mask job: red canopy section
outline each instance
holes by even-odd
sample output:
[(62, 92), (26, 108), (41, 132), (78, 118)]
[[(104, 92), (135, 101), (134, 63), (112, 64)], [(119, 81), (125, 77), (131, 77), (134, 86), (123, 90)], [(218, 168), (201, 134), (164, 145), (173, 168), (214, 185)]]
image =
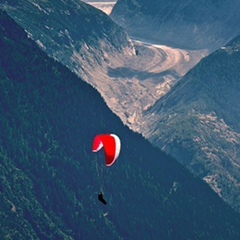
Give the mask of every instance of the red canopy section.
[(118, 136), (114, 134), (100, 134), (102, 135), (97, 135), (94, 139), (92, 150), (94, 152), (98, 152), (103, 147), (105, 152), (106, 166), (111, 166), (114, 164), (118, 157), (120, 152), (121, 144), (120, 140)]

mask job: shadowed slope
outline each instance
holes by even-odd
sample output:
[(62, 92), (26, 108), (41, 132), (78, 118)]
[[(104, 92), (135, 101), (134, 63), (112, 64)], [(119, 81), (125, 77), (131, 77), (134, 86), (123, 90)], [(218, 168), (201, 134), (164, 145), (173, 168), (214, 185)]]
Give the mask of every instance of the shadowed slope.
[[(205, 183), (195, 178), (173, 159), (152, 146), (139, 135), (131, 132), (108, 108), (98, 93), (90, 86), (83, 82), (62, 65), (47, 57), (5, 13), (1, 13), (0, 18), (0, 110), (0, 215), (1, 239), (7, 238), (62, 239), (150, 239), (158, 238), (169, 239), (238, 239), (240, 235), (239, 227), (240, 217), (229, 209)], [(90, 153), (94, 135), (111, 131), (117, 134), (122, 140), (122, 151), (116, 164), (111, 168), (104, 168), (104, 190), (109, 205), (101, 206), (96, 196), (99, 190), (99, 180), (95, 166), (95, 161), (103, 162), (103, 155)]]

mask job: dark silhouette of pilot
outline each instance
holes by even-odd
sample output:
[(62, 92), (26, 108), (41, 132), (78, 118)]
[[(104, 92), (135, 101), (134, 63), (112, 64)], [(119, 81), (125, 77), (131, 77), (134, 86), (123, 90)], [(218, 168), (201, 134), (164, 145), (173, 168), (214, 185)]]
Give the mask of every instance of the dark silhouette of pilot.
[(101, 201), (105, 206), (107, 204), (106, 200), (103, 198), (103, 194), (101, 191), (98, 195), (98, 200)]

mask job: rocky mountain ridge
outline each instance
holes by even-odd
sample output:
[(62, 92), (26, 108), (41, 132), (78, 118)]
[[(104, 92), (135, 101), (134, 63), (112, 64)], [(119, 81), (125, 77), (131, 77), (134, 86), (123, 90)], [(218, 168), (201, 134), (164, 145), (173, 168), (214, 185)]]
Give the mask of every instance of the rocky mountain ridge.
[(186, 0), (182, 1), (172, 0), (168, 1), (164, 0), (154, 0), (150, 2), (146, 0), (119, 0), (115, 5), (110, 16), (128, 32), (131, 36), (154, 40), (166, 45), (171, 46), (188, 49), (207, 49), (211, 52), (223, 46), (239, 34), (240, 32), (239, 28), (237, 24), (240, 20), (239, 13), (240, 4), (238, 0), (219, 1), (209, 1), (205, 0), (195, 1), (190, 1)]

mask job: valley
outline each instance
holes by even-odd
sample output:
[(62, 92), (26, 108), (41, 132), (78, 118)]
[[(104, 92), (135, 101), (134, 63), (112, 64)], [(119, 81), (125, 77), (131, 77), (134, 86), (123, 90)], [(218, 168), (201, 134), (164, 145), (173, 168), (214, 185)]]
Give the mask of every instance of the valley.
[[(214, 52), (209, 48), (203, 49), (178, 47), (157, 40), (127, 32), (112, 19), (111, 12), (115, 2), (103, 1), (84, 1), (64, 0), (58, 1), (22, 0), (1, 3), (0, 28), (1, 118), (0, 145), (0, 239), (10, 238), (25, 239), (202, 239), (240, 239), (239, 225), (240, 221), (239, 214), (235, 211), (240, 209), (240, 183), (239, 166), (240, 126), (237, 120), (240, 116), (239, 99), (240, 36)], [(97, 134), (111, 131), (121, 139), (121, 153), (116, 165), (103, 171), (100, 175), (95, 163), (104, 163), (103, 155), (91, 153), (92, 141)], [(138, 7), (142, 0), (123, 0), (123, 7)], [(99, 191), (103, 192), (109, 205), (100, 206), (97, 198)], [(153, 0), (148, 5), (155, 8), (160, 3)]]
[[(230, 97), (221, 102), (220, 108), (211, 107), (212, 103), (204, 109), (198, 109), (196, 112), (196, 106), (202, 106), (200, 102), (190, 107), (180, 103), (174, 99), (178, 99), (184, 96), (188, 97), (195, 85), (179, 95), (175, 94), (173, 100), (174, 104), (168, 106), (170, 109), (162, 109), (162, 104), (168, 101), (168, 97), (162, 101), (161, 100), (172, 88), (191, 69), (203, 58), (210, 54), (213, 51), (203, 50), (194, 50), (175, 48), (137, 37), (135, 35), (130, 37), (137, 49), (137, 56), (133, 56), (123, 61), (123, 64), (110, 72), (115, 74), (105, 75), (122, 82), (121, 89), (124, 85), (124, 97), (119, 93), (109, 105), (111, 109), (116, 109), (116, 103), (122, 107), (116, 112), (121, 118), (124, 123), (128, 125), (131, 129), (142, 134), (152, 143), (173, 156), (180, 162), (188, 167), (188, 169), (208, 183), (216, 193), (237, 210), (239, 210), (239, 182), (238, 178), (239, 162), (238, 154), (239, 144), (239, 130), (231, 126), (232, 119), (228, 124), (229, 114), (225, 114), (225, 119), (220, 113), (222, 107), (230, 101)], [(215, 85), (209, 96), (221, 85), (221, 76), (225, 75), (227, 79), (231, 78), (226, 70), (222, 75), (218, 74), (221, 68), (216, 70), (215, 74), (219, 83)], [(221, 47), (219, 54), (226, 52), (230, 55), (239, 51), (239, 45), (232, 47)], [(92, 2), (90, 4), (98, 8), (107, 13), (111, 12), (111, 8), (108, 4), (108, 11), (106, 12), (106, 3)], [(213, 124), (209, 126), (209, 117), (203, 124), (202, 116), (214, 116)], [(215, 77), (211, 76), (211, 71), (206, 71), (205, 76), (201, 79), (210, 81)], [(130, 25), (135, 23), (133, 19), (129, 18)], [(215, 65), (210, 62), (213, 70), (219, 63)], [(230, 64), (229, 69), (234, 68), (234, 64)], [(200, 99), (204, 103), (206, 96)], [(229, 136), (236, 136), (233, 141)], [(197, 79), (201, 73), (200, 73), (193, 79)], [(121, 21), (115, 14), (115, 18)], [(235, 91), (229, 89), (229, 93)], [(197, 90), (194, 94), (199, 94)], [(219, 100), (223, 97), (219, 95)]]
[[(136, 49), (136, 55), (128, 54), (118, 61), (111, 67), (110, 67), (108, 72), (98, 69), (101, 73), (101, 78), (108, 79), (115, 82), (118, 81), (120, 84), (119, 89), (124, 89), (125, 94), (123, 96), (121, 90), (118, 92), (114, 89), (116, 97), (110, 96), (112, 97), (106, 96), (105, 98), (110, 108), (114, 110), (124, 123), (128, 125), (132, 130), (140, 132), (144, 135), (141, 125), (143, 124), (142, 113), (152, 106), (153, 106), (155, 102), (165, 95), (178, 81), (182, 77), (202, 59), (209, 54), (207, 49), (197, 50), (192, 50), (176, 48), (170, 46), (162, 45), (156, 42), (149, 42), (148, 40), (136, 38), (134, 36), (130, 36), (131, 41), (133, 42)], [(116, 2), (88, 1), (84, 1), (109, 15), (113, 7)], [(101, 89), (100, 85), (97, 89)], [(102, 92), (107, 92), (106, 89)]]
[[(240, 235), (239, 229), (240, 217), (235, 213), (202, 181), (196, 178), (173, 158), (153, 146), (140, 135), (130, 131), (106, 105), (98, 92), (83, 81), (62, 64), (47, 56), (27, 34), (3, 11), (0, 15), (0, 66), (1, 126), (0, 136), (0, 239), (111, 239), (175, 239), (176, 235), (178, 239), (239, 239)], [(96, 133), (109, 131), (109, 128), (120, 137), (122, 145), (119, 160), (110, 168), (104, 168), (104, 194), (108, 202), (107, 206), (102, 206), (97, 199), (98, 192), (101, 187), (100, 178), (96, 170), (96, 162), (103, 163), (103, 154), (91, 154), (91, 144)]]
[[(109, 105), (111, 109), (116, 109), (115, 103), (119, 104), (122, 108), (120, 112), (117, 112), (118, 115), (125, 113), (121, 117), (123, 122), (135, 131), (141, 131), (141, 125), (143, 124), (142, 113), (152, 106), (162, 97), (167, 94), (178, 81), (182, 77), (204, 57), (208, 54), (207, 50), (191, 50), (179, 49), (147, 42), (143, 40), (132, 40), (136, 49), (136, 55), (129, 55), (117, 63), (115, 66), (108, 68), (109, 70), (104, 77), (120, 84), (119, 89), (125, 88), (124, 89), (125, 94), (123, 95), (119, 92), (112, 100)], [(144, 131), (140, 133), (144, 135)]]
[[(166, 122), (162, 121), (161, 111), (162, 100), (170, 94), (172, 88), (181, 84), (184, 77), (198, 62), (210, 53), (206, 49), (196, 50), (183, 49), (164, 45), (159, 42), (138, 37), (133, 34), (129, 35), (105, 14), (100, 9), (109, 14), (114, 3), (98, 2), (87, 2), (99, 8), (97, 9), (81, 2), (79, 4), (65, 6), (65, 1), (61, 1), (61, 7), (55, 8), (55, 2), (40, 2), (39, 5), (33, 4), (27, 5), (24, 0), (19, 0), (20, 4), (16, 7), (12, 6), (6, 6), (8, 14), (28, 33), (28, 37), (34, 40), (39, 46), (44, 51), (51, 57), (65, 65), (74, 73), (97, 89), (111, 110), (120, 117), (121, 121), (131, 129), (140, 133), (155, 145), (172, 155), (179, 161), (185, 164), (186, 153), (192, 145), (187, 141), (182, 156), (178, 153), (175, 145), (171, 148), (169, 144), (175, 141), (182, 143), (179, 138), (187, 139), (195, 133), (195, 124), (190, 125), (190, 120), (195, 118), (192, 112), (186, 113), (182, 111), (180, 120), (173, 118), (171, 122), (168, 117), (176, 116), (166, 110)], [(215, 174), (215, 166), (211, 174), (205, 170), (201, 172), (201, 177), (195, 170), (198, 165), (203, 166), (203, 156), (200, 151), (199, 159), (192, 169), (187, 161), (186, 166), (194, 173), (209, 183)], [(232, 200), (229, 200), (229, 196), (234, 196), (235, 193), (221, 192), (224, 185), (218, 185), (220, 179), (216, 179), (217, 187), (214, 179), (212, 187), (224, 200), (232, 205)], [(187, 90), (180, 95), (173, 97), (174, 106), (179, 96), (188, 98), (193, 89), (194, 83)], [(209, 116), (217, 111), (211, 108), (206, 111), (198, 111), (197, 116)], [(203, 141), (200, 147), (204, 154), (208, 148), (209, 141)], [(205, 125), (204, 130), (206, 134), (210, 132), (209, 139), (213, 139), (211, 126)], [(221, 135), (214, 133), (220, 147), (223, 143)], [(198, 147), (196, 141), (190, 151), (195, 154)], [(207, 151), (206, 168), (208, 168), (211, 154)], [(227, 145), (227, 152), (232, 150), (233, 145)], [(198, 92), (198, 87), (192, 95), (195, 96)], [(38, 23), (44, 20), (47, 25)], [(197, 106), (201, 106), (202, 102), (197, 102)], [(159, 131), (164, 131), (166, 138), (161, 138), (165, 135)], [(184, 124), (179, 124), (182, 117)], [(211, 65), (208, 62), (206, 69)], [(214, 85), (213, 90), (219, 85)], [(224, 175), (223, 181), (227, 182)], [(216, 75), (220, 70), (216, 69)], [(221, 155), (218, 150), (217, 156)], [(215, 78), (209, 76), (210, 80)], [(211, 164), (216, 165), (212, 160)], [(65, 7), (65, 11), (60, 10)], [(207, 74), (212, 72), (207, 70)], [(196, 76), (200, 76), (197, 71)], [(221, 116), (217, 116), (222, 121)], [(161, 122), (161, 127), (157, 124)]]

